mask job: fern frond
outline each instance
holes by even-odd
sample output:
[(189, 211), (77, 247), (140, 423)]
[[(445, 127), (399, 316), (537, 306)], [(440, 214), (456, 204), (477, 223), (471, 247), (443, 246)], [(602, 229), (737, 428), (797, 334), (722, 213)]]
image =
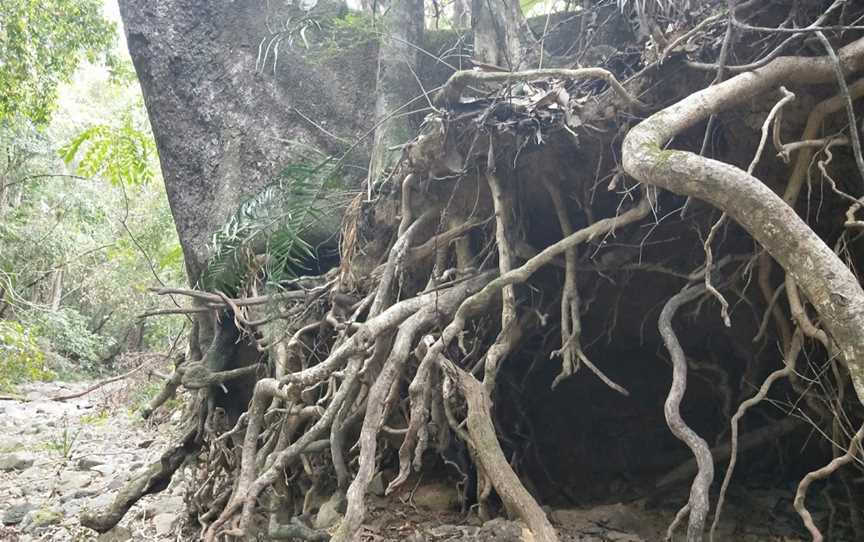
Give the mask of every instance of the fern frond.
[(305, 269), (303, 263), (315, 258), (315, 250), (303, 237), (322, 217), (328, 199), (340, 185), (336, 163), (329, 158), (322, 160), (302, 153), (255, 195), (243, 202), (219, 231), (214, 234), (212, 241), (213, 255), (200, 280), (202, 289), (236, 292), (240, 285), (253, 278), (259, 269), (254, 262), (256, 254), (266, 254), (263, 269), (269, 282), (275, 283), (292, 278)]

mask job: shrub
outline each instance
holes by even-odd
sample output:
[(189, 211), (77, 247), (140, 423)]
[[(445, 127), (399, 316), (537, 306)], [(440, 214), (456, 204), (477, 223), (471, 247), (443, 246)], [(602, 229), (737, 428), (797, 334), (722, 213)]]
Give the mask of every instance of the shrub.
[(51, 349), (79, 363), (81, 369), (93, 369), (101, 354), (111, 345), (105, 343), (109, 340), (90, 331), (87, 318), (75, 309), (64, 307), (57, 311), (49, 312), (34, 312), (28, 315), (28, 324), (37, 329), (40, 336), (49, 342)]
[(21, 323), (7, 321), (0, 321), (0, 389), (7, 391), (11, 390), (15, 385), (26, 381), (39, 380), (49, 380), (55, 375), (45, 367), (45, 357), (38, 345), (32, 329), (24, 327)]

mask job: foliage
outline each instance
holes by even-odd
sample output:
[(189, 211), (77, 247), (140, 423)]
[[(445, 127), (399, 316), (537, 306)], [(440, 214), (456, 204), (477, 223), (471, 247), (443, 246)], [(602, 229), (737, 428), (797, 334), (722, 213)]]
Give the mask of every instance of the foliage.
[(0, 390), (8, 391), (15, 385), (25, 381), (40, 380), (50, 380), (53, 376), (52, 372), (45, 368), (45, 357), (38, 344), (32, 329), (25, 327), (19, 323), (0, 320)]
[(80, 362), (85, 368), (91, 368), (113, 344), (112, 339), (94, 334), (88, 327), (89, 323), (87, 318), (75, 309), (70, 307), (62, 307), (57, 311), (32, 311), (26, 315), (26, 321), (32, 328), (36, 329), (39, 335), (49, 341), (52, 349), (61, 354)]
[(127, 117), (120, 126), (100, 124), (89, 127), (73, 138), (71, 142), (60, 149), (61, 156), (66, 164), (72, 163), (78, 156), (83, 144), (85, 148), (75, 169), (78, 174), (87, 177), (100, 177), (115, 186), (119, 186), (124, 183), (134, 185), (138, 185), (150, 182), (153, 178), (153, 158), (156, 154), (155, 143), (151, 134), (143, 130), (136, 129), (132, 124), (131, 118)]
[(3, 18), (0, 31), (0, 120), (19, 114), (31, 119), (38, 124), (48, 123), (55, 106), (58, 86), (72, 75), (83, 57), (93, 60), (113, 42), (116, 28), (102, 17), (102, 1), (95, 0), (0, 0), (0, 10)]
[[(168, 305), (170, 301), (152, 296), (146, 289), (156, 283), (154, 273), (168, 284), (184, 281), (182, 256), (163, 185), (159, 180), (155, 149), (140, 91), (127, 57), (116, 55), (109, 68), (83, 62), (68, 84), (59, 85), (56, 114), (42, 127), (20, 114), (0, 121), (0, 236), (0, 317), (32, 327), (44, 355), (44, 365), (71, 377), (82, 371), (103, 370), (93, 362), (124, 347), (138, 346), (138, 341), (126, 341), (138, 323), (135, 316), (146, 310)], [(177, 333), (183, 317), (148, 320), (141, 347), (162, 346)], [(61, 308), (55, 313), (50, 312), (56, 279), (62, 278), (59, 292)], [(70, 171), (88, 176), (90, 181), (69, 177)], [(68, 167), (61, 158), (71, 158)]]
[(315, 257), (313, 248), (302, 236), (321, 218), (326, 206), (325, 197), (339, 187), (336, 166), (332, 160), (314, 162), (310, 157), (302, 157), (285, 168), (276, 178), (253, 197), (243, 203), (213, 238), (213, 255), (201, 278), (201, 287), (213, 291), (233, 292), (258, 269), (252, 262), (256, 254), (267, 254), (263, 269), (269, 282), (274, 283), (291, 278), (304, 268), (302, 262)]

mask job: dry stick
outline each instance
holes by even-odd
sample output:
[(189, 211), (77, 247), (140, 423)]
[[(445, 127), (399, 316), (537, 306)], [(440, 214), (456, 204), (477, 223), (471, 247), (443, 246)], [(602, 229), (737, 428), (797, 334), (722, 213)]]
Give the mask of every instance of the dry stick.
[(443, 356), (430, 349), (442, 370), (456, 385), (464, 396), (468, 406), (467, 423), (469, 442), (480, 465), (496, 491), (509, 515), (523, 520), (537, 542), (556, 542), (560, 539), (543, 511), (518, 478), (506, 458), (499, 444), (491, 417), (491, 400), (483, 385), (471, 375), (458, 367)]
[(402, 372), (403, 366), (420, 334), (425, 332), (440, 318), (450, 318), (464, 299), (483, 286), (479, 281), (467, 282), (443, 292), (435, 302), (427, 305), (413, 316), (407, 319), (400, 327), (389, 356), (379, 374), (370, 388), (367, 402), (366, 411), (359, 439), (360, 451), (358, 471), (347, 492), (348, 503), (346, 513), (333, 540), (348, 542), (354, 540), (365, 516), (365, 496), (369, 483), (374, 475), (377, 444), (377, 436), (386, 419), (388, 402), (386, 400), (394, 383)]
[[(687, 532), (687, 542), (696, 542), (701, 541), (709, 508), (709, 491), (714, 472), (714, 467), (710, 449), (706, 441), (691, 429), (682, 418), (680, 412), (680, 405), (686, 389), (687, 369), (686, 358), (672, 325), (672, 318), (681, 306), (695, 299), (706, 291), (704, 285), (686, 286), (666, 303), (661, 313), (658, 323), (659, 330), (673, 363), (673, 373), (672, 382), (664, 407), (664, 412), (668, 426), (674, 435), (689, 447), (697, 460), (698, 472), (693, 481), (688, 502), (685, 507), (689, 513), (689, 522)], [(674, 530), (680, 517), (676, 517), (667, 532), (666, 539), (671, 541)]]
[(794, 372), (796, 360), (801, 350), (803, 337), (799, 327), (793, 336), (790, 348), (783, 360), (784, 366), (780, 369), (773, 372), (765, 379), (757, 393), (752, 397), (742, 402), (731, 419), (730, 458), (721, 487), (710, 531), (709, 540), (713, 542), (716, 529), (721, 515), (726, 493), (736, 466), (739, 441), (739, 422), (749, 409), (760, 403), (767, 395), (774, 382), (782, 378), (786, 378)]
[(799, 484), (794, 501), (794, 507), (802, 519), (814, 542), (823, 542), (823, 537), (820, 531), (813, 521), (812, 517), (805, 505), (806, 494), (809, 487), (814, 481), (826, 478), (832, 474), (841, 467), (853, 461), (858, 454), (861, 453), (861, 444), (864, 437), (864, 425), (863, 425), (851, 439), (845, 454), (834, 459), (825, 466), (809, 473), (803, 478)]
[[(675, 104), (653, 115), (629, 131), (622, 145), (624, 170), (638, 180), (668, 189), (676, 193), (700, 198), (728, 213), (791, 274), (820, 315), (823, 324), (839, 346), (860, 400), (864, 401), (864, 293), (856, 278), (840, 259), (794, 211), (763, 183), (732, 165), (702, 157), (686, 151), (661, 150), (668, 140), (712, 114), (745, 102), (783, 83), (823, 83), (833, 79), (833, 63), (827, 58), (777, 58), (763, 68), (739, 75), (720, 84), (692, 94)], [(864, 39), (860, 39), (840, 49), (839, 60), (845, 72), (852, 73), (864, 68)]]

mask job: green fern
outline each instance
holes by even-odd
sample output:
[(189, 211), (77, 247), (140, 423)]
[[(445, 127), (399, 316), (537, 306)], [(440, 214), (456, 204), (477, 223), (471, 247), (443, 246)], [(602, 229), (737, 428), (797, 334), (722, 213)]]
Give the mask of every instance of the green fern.
[[(212, 241), (213, 255), (200, 280), (200, 286), (205, 290), (235, 293), (242, 284), (256, 277), (258, 271), (263, 270), (269, 283), (275, 283), (295, 277), (306, 268), (301, 263), (315, 258), (315, 249), (302, 237), (326, 212), (330, 197), (339, 186), (337, 164), (331, 159), (316, 162), (304, 156), (289, 165), (257, 194), (243, 203), (225, 224), (214, 236)], [(256, 254), (266, 254), (262, 266), (255, 261)]]

